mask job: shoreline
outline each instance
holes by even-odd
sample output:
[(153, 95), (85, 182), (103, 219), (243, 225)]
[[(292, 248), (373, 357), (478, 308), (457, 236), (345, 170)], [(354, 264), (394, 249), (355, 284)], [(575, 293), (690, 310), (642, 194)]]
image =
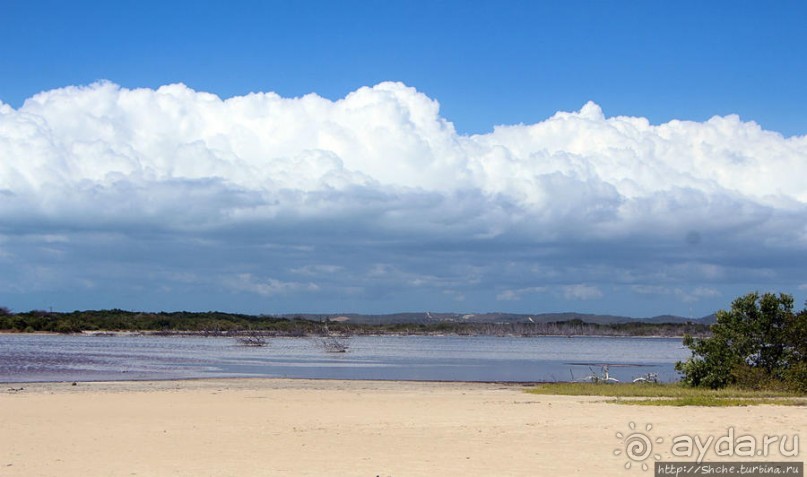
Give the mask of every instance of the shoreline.
[[(250, 376), (216, 376), (210, 377), (167, 378), (163, 379), (153, 378), (110, 380), (112, 379), (84, 380), (37, 381), (0, 381), (0, 386), (23, 386), (62, 385), (77, 386), (82, 384), (129, 383), (161, 383), (172, 382), (179, 383), (201, 381), (229, 382), (234, 381), (292, 381), (333, 382), (344, 383), (348, 382), (369, 383), (409, 383), (416, 384), (420, 383), (437, 385), (442, 384), (493, 385), (523, 387), (556, 383), (562, 381), (481, 381), (459, 380), (393, 379), (376, 379), (313, 378)], [(0, 393), (5, 392), (1, 388)]]
[[(320, 475), (359, 476), (506, 475), (513, 476), (558, 475), (570, 476), (625, 475), (625, 457), (613, 454), (621, 444), (615, 435), (652, 423), (652, 431), (643, 431), (665, 441), (655, 449), (662, 461), (685, 460), (673, 458), (668, 445), (676, 434), (725, 436), (728, 426), (751, 435), (795, 435), (807, 428), (807, 416), (802, 409), (772, 405), (753, 408), (650, 408), (608, 404), (601, 397), (537, 395), (524, 392), (526, 386), (507, 383), (436, 382), (236, 378), (171, 381), (143, 381), (31, 384), (16, 392), (0, 390), (0, 470), (3, 476), (123, 476)], [(774, 453), (762, 460), (787, 460)]]

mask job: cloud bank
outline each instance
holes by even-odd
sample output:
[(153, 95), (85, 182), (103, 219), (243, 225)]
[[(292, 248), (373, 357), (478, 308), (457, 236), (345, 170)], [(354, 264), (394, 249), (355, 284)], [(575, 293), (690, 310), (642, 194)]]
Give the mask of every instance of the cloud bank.
[[(25, 294), (37, 289), (64, 290), (67, 282), (84, 283), (90, 291), (117, 277), (119, 287), (153, 289), (131, 278), (139, 266), (166, 290), (214, 290), (265, 297), (286, 296), (359, 297), (405, 303), (409, 292), (434, 294), (423, 301), (437, 305), (486, 293), (489, 299), (470, 304), (493, 309), (497, 304), (534, 303), (529, 297), (601, 304), (618, 296), (655, 296), (689, 303), (722, 297), (719, 291), (739, 282), (799, 286), (807, 243), (807, 136), (786, 137), (730, 115), (702, 122), (674, 121), (654, 126), (641, 117), (609, 117), (593, 102), (533, 124), (498, 126), (488, 134), (461, 136), (440, 113), (438, 102), (399, 82), (364, 87), (335, 102), (313, 94), (292, 99), (265, 92), (225, 99), (178, 84), (153, 89), (129, 89), (103, 82), (39, 93), (16, 110), (0, 102), (0, 260), (7, 264), (0, 291)], [(102, 271), (78, 273), (68, 270), (81, 260)]]

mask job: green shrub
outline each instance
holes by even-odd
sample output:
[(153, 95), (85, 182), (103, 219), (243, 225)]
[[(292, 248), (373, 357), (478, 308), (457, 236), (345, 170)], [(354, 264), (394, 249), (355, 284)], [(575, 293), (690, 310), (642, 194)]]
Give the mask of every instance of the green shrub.
[(755, 389), (769, 389), (786, 388), (804, 391), (807, 362), (807, 311), (793, 314), (793, 299), (790, 295), (766, 293), (761, 295), (755, 292), (735, 299), (729, 311), (720, 310), (716, 316), (716, 322), (711, 328), (712, 336), (707, 338), (695, 338), (685, 335), (684, 344), (692, 350), (692, 356), (688, 361), (676, 363), (676, 368), (683, 376), (683, 382), (691, 386), (717, 389), (731, 385)]

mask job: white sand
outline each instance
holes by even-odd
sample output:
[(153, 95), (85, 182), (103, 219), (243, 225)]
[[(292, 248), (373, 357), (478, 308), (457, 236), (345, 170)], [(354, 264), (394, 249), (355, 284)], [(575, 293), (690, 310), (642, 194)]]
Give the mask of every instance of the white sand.
[[(690, 408), (622, 406), (603, 402), (604, 398), (527, 395), (519, 385), (349, 381), (267, 380), (262, 379), (103, 383), (3, 385), (0, 391), (0, 476), (222, 476), (281, 475), (432, 476), (436, 475), (525, 476), (606, 476), (653, 475), (636, 468), (625, 470), (626, 456), (612, 453), (622, 445), (615, 433), (628, 432), (631, 421), (641, 430), (648, 422), (654, 426), (648, 434), (665, 440), (655, 448), (664, 460), (671, 460), (669, 442), (678, 434), (724, 435), (729, 425), (739, 433), (793, 435), (807, 430), (807, 412), (804, 408), (773, 406), (721, 408)], [(768, 460), (784, 460), (773, 454)], [(23, 391), (6, 391), (23, 386)]]

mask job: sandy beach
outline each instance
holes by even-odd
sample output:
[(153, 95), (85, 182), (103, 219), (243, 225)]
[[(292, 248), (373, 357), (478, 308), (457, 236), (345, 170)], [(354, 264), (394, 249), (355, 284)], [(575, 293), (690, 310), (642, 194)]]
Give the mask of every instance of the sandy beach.
[[(652, 471), (642, 472), (638, 461), (626, 470), (627, 456), (613, 453), (626, 447), (615, 434), (631, 432), (630, 423), (653, 439), (663, 439), (652, 448), (662, 461), (674, 460), (669, 449), (673, 437), (683, 434), (721, 437), (732, 426), (737, 434), (794, 436), (807, 429), (807, 411), (798, 407), (768, 406), (721, 408), (624, 406), (604, 402), (605, 398), (529, 395), (520, 384), (500, 384), (258, 379), (230, 379), (145, 382), (67, 383), (4, 385), (0, 392), (0, 476), (229, 476), (272, 475), (403, 476), (462, 475), (494, 476), (577, 475), (593, 476), (652, 475)], [(803, 457), (784, 459), (774, 452), (764, 460), (804, 461)]]

